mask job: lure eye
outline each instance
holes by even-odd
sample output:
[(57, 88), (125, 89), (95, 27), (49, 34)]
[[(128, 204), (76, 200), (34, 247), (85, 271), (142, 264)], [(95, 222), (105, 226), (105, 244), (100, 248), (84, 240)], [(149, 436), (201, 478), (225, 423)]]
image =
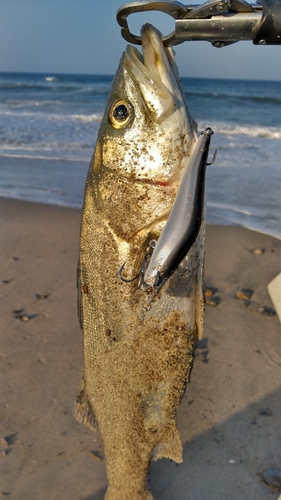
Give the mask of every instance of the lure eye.
[(114, 102), (110, 109), (109, 116), (109, 120), (111, 124), (115, 129), (119, 129), (121, 128), (128, 123), (132, 113), (132, 109), (131, 105), (127, 102), (123, 101), (116, 101), (118, 102)]

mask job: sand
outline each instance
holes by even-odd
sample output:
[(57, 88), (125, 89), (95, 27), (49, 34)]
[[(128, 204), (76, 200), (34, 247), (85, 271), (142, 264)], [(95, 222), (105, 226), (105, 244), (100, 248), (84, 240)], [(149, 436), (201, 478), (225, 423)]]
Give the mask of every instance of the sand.
[[(1, 199), (1, 332), (0, 361), (1, 370), (0, 421), (0, 497), (18, 500), (102, 500), (107, 484), (104, 455), (100, 435), (77, 423), (71, 413), (79, 383), (82, 365), (82, 345), (76, 310), (76, 267), (78, 255), (80, 216), (79, 210)], [(152, 463), (149, 478), (149, 486), (156, 500), (276, 500), (281, 492), (263, 483), (263, 472), (269, 468), (281, 468), (281, 328), (277, 315), (268, 315), (258, 311), (259, 306), (272, 307), (266, 286), (280, 271), (281, 242), (269, 236), (237, 227), (208, 226), (206, 234), (206, 283), (216, 290), (217, 306), (206, 305), (205, 334), (198, 347), (190, 384), (179, 411), (178, 420), (184, 446), (184, 463), (177, 465), (167, 459)], [(245, 289), (254, 290), (249, 304), (235, 297), (236, 292)], [(262, 249), (259, 256), (251, 250)]]

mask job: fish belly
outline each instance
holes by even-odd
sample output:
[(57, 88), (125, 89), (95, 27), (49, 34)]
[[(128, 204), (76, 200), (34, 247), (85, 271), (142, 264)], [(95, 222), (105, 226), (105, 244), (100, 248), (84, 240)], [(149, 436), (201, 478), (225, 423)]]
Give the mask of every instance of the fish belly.
[[(136, 282), (126, 283), (119, 278), (118, 271), (124, 257), (124, 242), (118, 239), (96, 208), (92, 196), (86, 192), (81, 233), (81, 244), (78, 274), (78, 298), (84, 346), (84, 368), (81, 388), (77, 398), (75, 414), (79, 421), (90, 424), (97, 422), (103, 439), (109, 485), (105, 500), (146, 500), (153, 499), (146, 486), (146, 477), (151, 459), (166, 457), (178, 462), (182, 462), (182, 445), (176, 425), (176, 413), (190, 376), (197, 339), (200, 332), (199, 320), (202, 316), (203, 232), (192, 250), (149, 305), (146, 288), (138, 289)], [(134, 253), (134, 246), (126, 245), (128, 263)]]

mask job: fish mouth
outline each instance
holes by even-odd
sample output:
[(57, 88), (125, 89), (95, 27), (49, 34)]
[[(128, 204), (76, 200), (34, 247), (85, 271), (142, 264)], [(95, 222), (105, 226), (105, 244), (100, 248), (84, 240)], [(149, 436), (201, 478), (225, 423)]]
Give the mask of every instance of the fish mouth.
[(154, 78), (161, 81), (170, 92), (174, 95), (179, 91), (179, 76), (174, 57), (174, 51), (170, 48), (165, 48), (162, 41), (162, 33), (148, 23), (143, 26), (141, 31), (143, 55), (144, 64), (147, 69)]
[(141, 28), (142, 47), (143, 53), (141, 54), (134, 46), (128, 45), (125, 55), (127, 66), (134, 79), (144, 96), (148, 107), (158, 119), (166, 117), (166, 112), (185, 107), (185, 103), (182, 90), (180, 85), (178, 72), (174, 57), (174, 51), (169, 47), (164, 47), (162, 40), (162, 34), (153, 26), (147, 23)]

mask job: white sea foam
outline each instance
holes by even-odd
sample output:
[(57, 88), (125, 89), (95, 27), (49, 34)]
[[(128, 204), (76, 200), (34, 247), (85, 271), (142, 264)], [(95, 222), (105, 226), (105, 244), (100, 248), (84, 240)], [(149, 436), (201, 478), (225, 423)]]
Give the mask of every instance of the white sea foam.
[(24, 154), (8, 153), (4, 153), (0, 151), (0, 157), (10, 158), (25, 159), (53, 161), (66, 161), (85, 162), (89, 162), (89, 158), (73, 157), (65, 156), (61, 157), (57, 156), (44, 156), (36, 154), (32, 155)]
[(207, 126), (211, 126), (215, 133), (218, 134), (224, 135), (229, 137), (234, 136), (241, 136), (253, 138), (258, 138), (274, 140), (281, 140), (281, 129), (277, 127), (268, 127), (257, 125), (250, 125), (246, 124), (242, 125), (238, 124), (232, 124), (224, 122), (209, 121), (208, 124), (200, 124), (199, 131)]
[[(281, 240), (281, 227), (279, 217), (265, 209), (260, 209), (256, 206), (252, 208), (211, 201), (207, 201), (207, 223), (216, 224), (237, 225), (266, 234), (269, 234)], [(278, 212), (277, 208), (276, 212)]]
[(232, 128), (229, 125), (219, 132), (230, 136), (235, 135), (242, 135), (253, 138), (261, 138), (277, 140), (281, 140), (281, 131), (279, 128), (275, 127), (250, 126), (237, 126)]
[(102, 120), (102, 116), (104, 115), (98, 114), (85, 115), (79, 114), (72, 114), (74, 115), (70, 115), (70, 119), (74, 121), (80, 121), (86, 123), (96, 122), (100, 122)]
[(238, 214), (242, 214), (243, 215), (253, 217), (251, 216), (258, 217), (263, 217), (266, 215), (262, 209), (259, 213), (257, 209), (255, 211), (245, 207), (239, 207), (229, 204), (222, 203), (210, 201), (208, 201), (208, 207), (216, 208), (224, 210), (229, 210)]
[[(86, 114), (78, 113), (72, 114), (54, 113), (46, 111), (22, 111), (16, 108), (8, 110), (0, 110), (0, 117), (15, 119), (20, 118), (21, 121), (28, 120), (32, 123), (32, 121), (39, 121), (41, 120), (51, 122), (83, 123), (100, 123), (104, 114), (98, 113)], [(220, 134), (228, 137), (237, 136), (261, 139), (265, 139), (281, 141), (281, 129), (277, 127), (268, 127), (256, 125), (248, 125), (232, 124), (225, 122), (219, 122), (210, 120), (208, 123), (199, 123), (199, 130), (203, 130), (207, 126), (211, 126), (216, 134)], [(36, 106), (40, 104), (33, 101), (32, 105)]]
[[(41, 119), (45, 121), (47, 120), (56, 122), (61, 121), (61, 122), (78, 121), (86, 123), (95, 122), (101, 122), (103, 115), (98, 113), (88, 114), (67, 114), (51, 113), (47, 111), (42, 112), (24, 111), (19, 110), (15, 109), (11, 110), (7, 110), (3, 109), (5, 110), (0, 110), (0, 118), (3, 117), (19, 118), (22, 120), (26, 119), (33, 120), (37, 120), (37, 121)], [(33, 104), (37, 105), (35, 100)], [(42, 103), (39, 104), (42, 105)]]

